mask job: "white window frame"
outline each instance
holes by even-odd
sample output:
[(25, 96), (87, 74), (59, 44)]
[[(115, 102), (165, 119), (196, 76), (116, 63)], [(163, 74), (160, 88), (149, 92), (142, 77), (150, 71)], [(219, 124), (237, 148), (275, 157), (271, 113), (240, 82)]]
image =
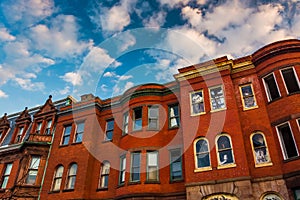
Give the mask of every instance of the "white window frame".
[(120, 157), (120, 164), (119, 177), (118, 184), (120, 185), (124, 185), (126, 180), (126, 154), (125, 154), (121, 156)]
[[(172, 104), (168, 105), (168, 123), (169, 121), (168, 125), (169, 129), (176, 128), (178, 128), (180, 125), (180, 114), (179, 105), (177, 102), (176, 104)], [(174, 107), (177, 107), (178, 113), (178, 115), (175, 114)], [(175, 119), (175, 123), (174, 121)]]
[[(141, 131), (143, 128), (143, 107), (141, 106), (139, 107), (137, 107), (132, 110), (133, 111), (132, 115), (133, 115), (132, 125), (133, 131)], [(136, 127), (136, 123), (137, 119), (141, 121), (141, 127)], [(136, 113), (134, 112), (139, 111), (141, 112), (141, 116), (140, 118), (136, 118)]]
[[(202, 89), (194, 91), (193, 91), (189, 93), (190, 103), (190, 110), (191, 116), (195, 116), (202, 115), (206, 113), (205, 108), (204, 92), (204, 90)], [(199, 103), (193, 103), (194, 94), (195, 95), (197, 93), (202, 93), (202, 100), (199, 104), (203, 104), (203, 111), (198, 112), (194, 112), (194, 104), (198, 104)]]
[(46, 128), (45, 129), (45, 133), (46, 135), (50, 135), (51, 133), (52, 119), (48, 119), (50, 120), (47, 120)]
[[(230, 135), (226, 133), (224, 133), (217, 135), (217, 136), (215, 140), (216, 150), (217, 155), (218, 165), (217, 169), (221, 169), (225, 168), (236, 167), (235, 158), (234, 153), (232, 140)], [(226, 164), (222, 164), (221, 161), (219, 153), (220, 152), (218, 146), (218, 141), (220, 137), (221, 137), (224, 136), (228, 138), (230, 143), (230, 147), (232, 155), (232, 158), (233, 162), (231, 163)]]
[[(13, 163), (6, 163), (5, 166), (2, 176), (1, 185), (1, 189), (3, 189), (7, 188), (7, 184), (8, 184), (12, 169), (13, 165)], [(7, 167), (10, 166), (10, 168)], [(7, 181), (6, 179), (7, 176)]]
[(18, 130), (17, 135), (15, 140), (17, 143), (22, 142), (24, 130), (25, 130), (24, 126), (20, 126), (19, 128), (18, 126)]
[(270, 102), (274, 100), (274, 99), (271, 98), (271, 93), (270, 95), (269, 87), (268, 87), (266, 82), (265, 79), (267, 77), (271, 75), (271, 73), (274, 78), (275, 82), (279, 95), (278, 99), (279, 98), (281, 97), (281, 93), (279, 88), (278, 85), (276, 77), (274, 72), (273, 72), (268, 74), (262, 78), (265, 91), (267, 96), (268, 102)]
[[(111, 168), (110, 162), (106, 161), (104, 161), (101, 166), (100, 171), (99, 183), (98, 188), (108, 188), (108, 182), (109, 182), (108, 180), (110, 172), (110, 166)], [(107, 180), (106, 178), (107, 176)]]
[[(171, 182), (177, 181), (179, 180), (183, 180), (183, 168), (182, 164), (183, 166), (182, 159), (182, 152), (181, 148), (176, 148), (178, 149), (173, 149), (169, 150), (170, 162), (170, 178)], [(180, 167), (181, 177), (179, 178), (173, 178), (173, 171), (174, 173), (173, 168), (174, 168), (173, 165), (175, 163), (179, 163), (180, 161)], [(177, 157), (174, 156), (172, 155), (177, 153), (179, 153), (179, 156)], [(175, 157), (175, 159), (173, 158)]]
[[(66, 179), (66, 183), (65, 188), (67, 190), (73, 190), (75, 189), (77, 176), (78, 171), (78, 167), (77, 163), (72, 163), (69, 165), (68, 172)], [(71, 169), (74, 165), (76, 168), (75, 173), (73, 174), (69, 173), (71, 172)], [(74, 184), (72, 187), (72, 182), (71, 182), (74, 178)]]
[(299, 156), (299, 152), (296, 141), (295, 140), (294, 134), (289, 121), (282, 123), (276, 126), (277, 135), (279, 140), (280, 145), (284, 160), (286, 160), (291, 159), (287, 157), (287, 154), (285, 146), (283, 143), (282, 139), (281, 134), (278, 128), (283, 125), (285, 124), (289, 124), (288, 125), (290, 129), (293, 141), (296, 149), (297, 155), (298, 156)]
[[(141, 152), (132, 152), (131, 154), (131, 158), (130, 173), (130, 182), (140, 182), (141, 178)], [(133, 173), (134, 169), (136, 169), (137, 167), (139, 176), (138, 180), (134, 180), (133, 177)], [(133, 161), (135, 156), (136, 156), (140, 157), (138, 158), (139, 160), (138, 166), (134, 166), (134, 161)]]
[[(194, 142), (193, 144), (194, 154), (194, 160), (195, 168), (194, 172), (199, 172), (212, 170), (211, 161), (210, 149), (209, 142), (206, 138), (202, 137), (199, 137), (201, 138), (197, 138)], [(197, 152), (196, 145), (198, 141), (201, 141), (199, 140), (204, 140), (206, 142), (208, 150), (205, 154), (208, 153), (209, 159), (209, 166), (201, 167), (199, 169), (198, 164), (198, 155), (199, 153)]]
[[(210, 112), (215, 112), (222, 111), (227, 109), (226, 99), (226, 95), (225, 90), (223, 85), (218, 85), (214, 86), (208, 88), (209, 93), (209, 97), (211, 110)], [(224, 108), (221, 108), (213, 109), (212, 101), (211, 90), (216, 88), (221, 88), (223, 93), (224, 104)]]
[[(35, 155), (31, 157), (30, 163), (28, 169), (26, 180), (26, 184), (33, 185), (35, 185), (37, 180), (39, 167), (40, 165), (41, 160), (41, 156), (37, 156)], [(31, 172), (37, 173), (35, 175), (35, 179), (34, 183), (29, 183), (29, 179), (28, 179), (30, 175)], [(36, 160), (34, 163), (33, 160), (36, 159)]]
[[(266, 139), (266, 138), (263, 132), (257, 131), (255, 132), (254, 132), (250, 135), (250, 139), (252, 150), (255, 166), (256, 167), (260, 167), (269, 166), (273, 165), (271, 159), (268, 146)], [(269, 160), (266, 162), (261, 163), (257, 163), (256, 158), (257, 158), (256, 155), (255, 146), (254, 148), (253, 139), (254, 135), (255, 135), (258, 134), (262, 135), (265, 145), (264, 148), (266, 148), (267, 155)]]
[[(112, 119), (107, 119), (106, 122), (106, 126), (105, 130), (104, 141), (112, 141), (113, 139), (115, 122), (114, 118), (110, 118)], [(108, 127), (109, 123), (113, 123), (112, 129), (108, 129)], [(111, 132), (111, 138), (108, 138), (107, 135), (109, 133)]]
[[(159, 128), (159, 112), (160, 110), (158, 105), (149, 105), (148, 108), (148, 130), (158, 130)], [(157, 112), (157, 116), (153, 117), (154, 116), (150, 116), (150, 111), (151, 109), (155, 109)], [(156, 127), (150, 127), (150, 120), (156, 120)]]
[(42, 123), (43, 125), (42, 121), (38, 121), (36, 124), (36, 134), (40, 134), (41, 133)]
[(123, 115), (123, 120), (122, 131), (122, 135), (125, 135), (129, 133), (129, 111), (126, 111)]
[[(62, 165), (58, 165), (56, 168), (53, 179), (52, 187), (52, 191), (60, 191), (61, 187), (62, 179), (63, 178), (64, 166)], [(60, 181), (59, 186), (56, 190), (55, 187), (56, 183), (59, 179)], [(60, 174), (58, 174), (59, 167), (60, 168), (62, 168), (62, 173)]]
[(295, 70), (294, 67), (290, 66), (292, 67), (288, 67), (281, 69), (280, 70), (281, 77), (283, 81), (285, 89), (288, 95), (289, 94), (290, 94), (287, 87), (283, 74), (282, 70), (283, 72), (283, 70), (292, 69), (293, 72), (297, 83), (298, 84), (298, 88), (300, 88), (300, 86), (299, 79)]
[[(158, 182), (159, 180), (159, 155), (158, 151), (147, 151), (147, 166), (146, 173), (147, 171), (147, 176), (146, 178), (147, 182)], [(149, 175), (150, 171), (149, 169), (152, 167), (156, 167), (157, 175), (156, 173), (156, 177), (155, 181), (154, 179), (149, 179)], [(149, 157), (150, 154), (155, 154), (156, 156), (156, 165), (150, 165), (149, 160), (150, 160)]]
[[(85, 123), (83, 122), (80, 122), (76, 123), (76, 125), (75, 136), (73, 140), (74, 140), (73, 143), (81, 143), (83, 141), (83, 137), (84, 133)], [(78, 132), (78, 126), (81, 125), (83, 126), (83, 130), (80, 132)], [(77, 141), (78, 135), (81, 135), (81, 140)]]
[[(244, 112), (245, 110), (249, 110), (253, 109), (258, 108), (258, 106), (255, 93), (253, 88), (253, 84), (252, 83), (249, 83), (241, 85), (240, 84), (239, 89), (241, 98)], [(242, 88), (244, 87), (248, 87), (246, 86), (250, 86), (250, 87), (252, 91), (253, 97), (255, 104), (255, 105), (250, 107), (246, 107), (245, 98), (249, 98), (250, 97), (245, 96), (247, 97), (244, 97), (243, 91)]]
[[(64, 127), (63, 131), (60, 145), (64, 146), (69, 145), (71, 138), (72, 131), (73, 127), (72, 124), (66, 124), (65, 126), (64, 124)], [(70, 131), (69, 135), (67, 135), (69, 138), (67, 143), (65, 144), (64, 145), (65, 138), (65, 134), (67, 127), (70, 127)]]

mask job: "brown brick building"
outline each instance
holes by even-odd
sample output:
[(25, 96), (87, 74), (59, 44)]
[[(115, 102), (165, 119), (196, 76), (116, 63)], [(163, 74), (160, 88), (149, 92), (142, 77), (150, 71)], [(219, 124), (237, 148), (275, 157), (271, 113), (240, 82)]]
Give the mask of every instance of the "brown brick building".
[(144, 199), (235, 200), (300, 199), (300, 161), (299, 157), (300, 139), (300, 40), (286, 40), (270, 44), (245, 57), (232, 60), (225, 57), (179, 69), (179, 73), (174, 75), (174, 81), (165, 85), (147, 84), (131, 88), (119, 96), (104, 100), (92, 95), (83, 95), (78, 103), (70, 97), (52, 104), (51, 96), (43, 106), (31, 109), (12, 115), (4, 115), (0, 122), (1, 143), (0, 154), (1, 190), (0, 199), (126, 199)]

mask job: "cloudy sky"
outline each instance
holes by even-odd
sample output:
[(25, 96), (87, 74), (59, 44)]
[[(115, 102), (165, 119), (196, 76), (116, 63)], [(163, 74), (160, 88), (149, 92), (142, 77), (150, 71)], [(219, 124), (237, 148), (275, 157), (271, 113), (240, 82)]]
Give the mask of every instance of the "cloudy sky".
[(244, 0), (212, 0), (105, 0), (2, 0), (0, 6), (0, 116), (6, 112), (11, 113), (23, 110), (25, 106), (32, 107), (44, 103), (50, 93), (55, 101), (70, 95), (78, 99), (81, 94), (92, 93), (103, 99), (118, 95), (134, 85), (149, 82), (166, 83), (173, 80), (173, 74), (177, 73), (178, 68), (226, 55), (230, 58), (236, 58), (251, 54), (259, 48), (269, 43), (283, 39), (300, 37), (300, 0), (271, 0), (264, 1), (256, 0), (250, 1)]

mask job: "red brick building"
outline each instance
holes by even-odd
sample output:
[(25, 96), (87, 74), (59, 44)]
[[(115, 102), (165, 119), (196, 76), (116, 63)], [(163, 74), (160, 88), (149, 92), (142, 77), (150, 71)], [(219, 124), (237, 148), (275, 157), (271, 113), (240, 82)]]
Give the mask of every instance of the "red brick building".
[[(0, 122), (1, 140), (10, 132), (10, 142), (0, 146), (0, 170), (2, 174), (0, 195), (7, 195), (19, 187), (30, 188), (33, 193), (29, 198), (50, 199), (168, 199), (211, 200), (227, 199), (234, 200), (300, 199), (300, 159), (299, 155), (300, 141), (300, 40), (286, 40), (270, 44), (245, 57), (232, 60), (225, 57), (179, 69), (179, 73), (174, 75), (174, 81), (165, 85), (147, 84), (131, 88), (121, 95), (105, 100), (89, 95), (83, 95), (80, 101), (65, 105), (52, 103), (50, 97), (45, 104), (30, 115), (27, 109), (19, 114), (13, 125), (9, 122), (9, 117), (5, 115)], [(19, 136), (22, 127), (24, 136)], [(19, 194), (19, 198), (26, 197)], [(13, 132), (10, 127), (15, 127)]]

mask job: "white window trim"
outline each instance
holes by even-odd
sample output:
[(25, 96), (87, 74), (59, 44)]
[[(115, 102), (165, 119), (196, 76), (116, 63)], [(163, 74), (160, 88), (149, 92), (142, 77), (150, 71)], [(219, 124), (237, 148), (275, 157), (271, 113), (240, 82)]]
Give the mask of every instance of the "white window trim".
[[(75, 130), (73, 139), (73, 143), (81, 143), (83, 141), (83, 137), (85, 125), (85, 122), (79, 122), (75, 123)], [(81, 141), (77, 142), (76, 141), (78, 134), (77, 135), (78, 131), (77, 133), (78, 129), (78, 125), (80, 124), (83, 124), (83, 128)], [(71, 137), (71, 132), (70, 135)]]
[[(192, 116), (196, 116), (206, 114), (205, 103), (204, 94), (204, 90), (202, 89), (198, 90), (190, 92), (189, 91), (190, 111), (190, 115)], [(196, 93), (199, 93), (197, 92), (202, 92), (203, 104), (204, 111), (203, 112), (195, 113), (193, 112), (193, 108), (192, 95)]]
[[(147, 130), (159, 130), (159, 125), (160, 127), (159, 122), (160, 120), (159, 116), (160, 118), (159, 113), (160, 112), (159, 105), (157, 104), (152, 104), (154, 105), (150, 105), (147, 107), (148, 115)], [(152, 109), (157, 109), (157, 117), (155, 118), (151, 117), (153, 118), (150, 117), (150, 110)], [(156, 128), (153, 128), (149, 127), (150, 121), (150, 119), (155, 119), (157, 120), (156, 123)]]
[(263, 83), (265, 91), (267, 96), (268, 102), (270, 102), (274, 100), (272, 99), (271, 98), (270, 92), (267, 85), (265, 81), (265, 78), (271, 74), (273, 75), (275, 82), (279, 95), (279, 97), (281, 97), (281, 93), (279, 88), (278, 85), (276, 77), (274, 72), (268, 74), (261, 79), (263, 79)]
[[(250, 139), (252, 150), (253, 157), (255, 165), (255, 167), (273, 166), (271, 165), (273, 165), (270, 154), (268, 146), (266, 139), (266, 138), (263, 132), (259, 131), (255, 131), (257, 132), (253, 132), (250, 136)], [(269, 158), (269, 162), (267, 162), (259, 164), (256, 163), (256, 156), (254, 150), (253, 137), (256, 134), (261, 134), (263, 137), (265, 143), (265, 147), (267, 150)]]
[[(73, 126), (72, 124), (67, 124), (63, 125), (64, 129), (63, 127), (63, 132), (62, 133), (60, 145), (63, 146), (69, 145), (70, 143), (71, 136), (72, 132)], [(67, 144), (63, 144), (63, 141), (65, 133), (66, 127), (70, 127), (69, 126), (71, 127), (69, 136), (69, 140)]]
[[(232, 140), (230, 135), (226, 133), (222, 133), (222, 134), (217, 135), (215, 139), (215, 143), (216, 149), (217, 159), (218, 165), (217, 169), (222, 169), (227, 168), (236, 167), (236, 165), (234, 153)], [(221, 136), (225, 136), (228, 137), (230, 142), (232, 155), (233, 162), (228, 164), (221, 165), (220, 162), (219, 151), (218, 144), (218, 140)]]
[[(252, 83), (246, 83), (248, 84), (239, 85), (240, 96), (241, 98), (243, 109), (244, 111), (253, 109), (258, 108), (258, 105), (256, 97), (254, 90), (253, 85)], [(249, 108), (246, 108), (245, 106), (244, 95), (243, 97), (242, 87), (246, 87), (244, 86), (250, 86), (252, 90), (254, 100), (256, 104), (256, 105)]]
[[(141, 152), (131, 152), (131, 156), (129, 157), (131, 157), (130, 164), (130, 182), (140, 182), (141, 180)], [(133, 167), (134, 167), (133, 164), (133, 158), (136, 153), (139, 157), (139, 178), (138, 180), (134, 180), (132, 179)]]
[[(160, 178), (159, 172), (160, 168), (159, 167), (159, 151), (155, 150), (153, 151), (147, 151), (146, 156), (146, 161), (147, 159), (146, 164), (146, 182), (153, 182), (151, 181), (158, 182), (159, 180), (159, 176)], [(149, 177), (149, 169), (148, 171), (149, 165), (149, 161), (148, 154), (150, 153), (155, 153), (156, 155), (157, 161), (156, 159), (157, 163), (156, 167), (157, 171), (156, 180), (150, 180)]]
[[(224, 87), (221, 83), (220, 85), (218, 85), (212, 86), (208, 88), (209, 96), (210, 105), (211, 111), (210, 111), (211, 113), (214, 112), (222, 111), (227, 109), (226, 99), (226, 95)], [(211, 89), (219, 88), (220, 87), (221, 87), (223, 92), (224, 104), (225, 107), (223, 108), (217, 109), (213, 109), (212, 103), (211, 99), (212, 101), (211, 94)]]
[(282, 123), (276, 126), (276, 130), (280, 145), (281, 149), (284, 159), (285, 160), (291, 159), (287, 157), (287, 153), (284, 147), (284, 146), (280, 132), (278, 129), (278, 127), (287, 123), (290, 129), (292, 135), (293, 141), (295, 145), (297, 153), (297, 156), (299, 156), (299, 152), (296, 141), (295, 142), (294, 134), (291, 128), (290, 123), (289, 121)]
[[(210, 149), (209, 142), (206, 138), (202, 137), (199, 138), (198, 138), (194, 141), (193, 145), (194, 153), (194, 163), (195, 167), (194, 172), (199, 172), (212, 170), (211, 160), (211, 156), (210, 153), (211, 155)], [(210, 164), (209, 162), (210, 165), (206, 167), (204, 167), (198, 168), (198, 162), (197, 158), (196, 145), (197, 142), (201, 140), (205, 140), (206, 141), (208, 146), (209, 160)]]
[(300, 87), (300, 85), (298, 77), (296, 72), (293, 66), (289, 67), (288, 67), (281, 69), (280, 70), (281, 77), (283, 81), (285, 89), (288, 95), (289, 94), (290, 94), (288, 91), (285, 81), (284, 76), (283, 78), (282, 70), (291, 69), (292, 69), (297, 82), (299, 89)]
[[(114, 133), (113, 135), (115, 127), (115, 122), (114, 118), (109, 118), (111, 119), (107, 119), (106, 122), (106, 126), (104, 136), (104, 141), (112, 141), (113, 139)], [(113, 121), (113, 129), (112, 130), (108, 130), (108, 123), (110, 122)], [(107, 133), (108, 131), (112, 131), (112, 138), (110, 139), (107, 138)]]

